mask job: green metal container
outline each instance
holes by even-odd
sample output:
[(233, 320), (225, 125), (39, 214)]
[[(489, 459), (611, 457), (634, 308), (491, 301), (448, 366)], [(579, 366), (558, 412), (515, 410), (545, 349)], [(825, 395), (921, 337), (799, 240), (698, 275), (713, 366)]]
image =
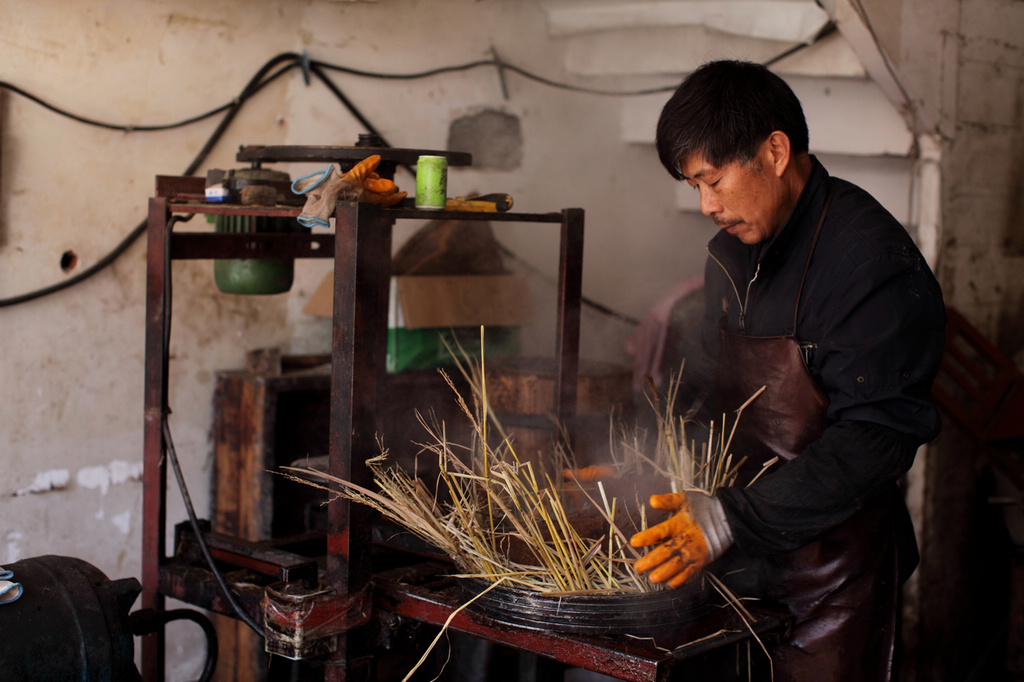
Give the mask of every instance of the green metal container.
[[(284, 293), (289, 291), (293, 282), (294, 268), (294, 259), (219, 259), (214, 262), (215, 281), (219, 290), (224, 293), (250, 295), (262, 295)], [(262, 190), (270, 188), (272, 194), (276, 190), (276, 204), (284, 204), (302, 200), (291, 193), (289, 173), (261, 168), (245, 168), (227, 171), (224, 175), (223, 184), (229, 191), (229, 200), (233, 203), (248, 204), (247, 192), (255, 186)], [(214, 224), (216, 232), (239, 234), (291, 233), (306, 231), (295, 219), (291, 218), (245, 215), (208, 215), (208, 219)]]
[[(265, 295), (289, 292), (293, 282), (294, 268), (294, 259), (253, 259), (219, 259), (214, 261), (214, 274), (217, 287), (222, 293), (250, 295)], [(217, 215), (214, 220), (215, 231), (219, 233), (237, 233), (248, 234), (298, 232), (303, 228), (292, 218), (238, 215)]]

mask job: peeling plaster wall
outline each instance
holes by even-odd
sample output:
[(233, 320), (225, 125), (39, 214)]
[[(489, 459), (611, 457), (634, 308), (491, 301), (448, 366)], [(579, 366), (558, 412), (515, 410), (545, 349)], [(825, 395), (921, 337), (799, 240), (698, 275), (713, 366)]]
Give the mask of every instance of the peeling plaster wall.
[[(935, 136), (942, 146), (943, 208), (939, 273), (947, 302), (959, 309), (1011, 357), (1024, 348), (1024, 325), (1021, 321), (1024, 284), (1024, 238), (1019, 227), (1024, 193), (1024, 95), (1024, 5), (1013, 0), (902, 0), (899, 39), (880, 37), (893, 58), (914, 104), (917, 133)], [(876, 26), (894, 9), (878, 8)], [(884, 3), (864, 2), (870, 13)]]
[[(1021, 222), (1024, 187), (1024, 4), (1008, 0), (906, 0), (890, 4), (863, 0), (868, 12), (883, 22), (898, 4), (900, 32), (887, 28), (879, 33), (913, 102), (917, 133), (932, 137), (941, 151), (941, 213), (937, 272), (948, 304), (956, 308), (1006, 355), (1020, 361), (1024, 345), (1024, 277)], [(918, 525), (922, 556), (906, 621), (903, 681), (941, 679), (988, 679), (1004, 669), (1005, 624), (1011, 549), (1000, 510), (988, 502), (994, 490), (993, 469), (984, 449), (948, 419), (941, 435), (921, 460), (915, 488), (922, 505)]]
[[(311, 58), (365, 70), (406, 73), (487, 58), (492, 47), (511, 63), (553, 80), (567, 80), (560, 40), (548, 38), (544, 14), (535, 4), (507, 0), (430, 2), (389, 0), (373, 3), (294, 0), (200, 2), (196, 0), (112, 0), (102, 3), (50, 0), (34, 3), (0, 0), (0, 78), (81, 116), (117, 124), (150, 125), (179, 121), (230, 102), (261, 65), (279, 52), (307, 50)], [(145, 255), (143, 238), (105, 271), (69, 290), (26, 304), (0, 309), (0, 464), (0, 562), (47, 554), (71, 555), (91, 562), (113, 578), (140, 575), (140, 544)], [(334, 80), (395, 147), (444, 149), (452, 121), (488, 108), (519, 118), (523, 142), (521, 163), (514, 169), (453, 169), (448, 180), (452, 193), (507, 192), (524, 212), (580, 206), (587, 210), (584, 293), (613, 308), (639, 318), (666, 289), (702, 270), (705, 241), (714, 228), (699, 215), (680, 214), (674, 206), (674, 183), (660, 167), (653, 149), (620, 141), (618, 99), (563, 92), (506, 72), (507, 101), (495, 70), (483, 68), (412, 81), (384, 81), (330, 72)], [(0, 299), (59, 282), (95, 263), (145, 218), (155, 174), (180, 175), (215, 127), (218, 117), (171, 131), (126, 133), (83, 126), (6, 91), (0, 97)], [(300, 312), (330, 263), (302, 262), (289, 295), (246, 298), (216, 294), (210, 262), (175, 263), (175, 293), (170, 384), (171, 426), (199, 514), (208, 514), (214, 373), (241, 366), (247, 349), (279, 345), (286, 354), (329, 350), (330, 322)], [(241, 144), (352, 145), (363, 129), (326, 88), (315, 81), (307, 87), (297, 69), (269, 86), (245, 107), (202, 168), (234, 168), (234, 153)], [(496, 230), (504, 243), (555, 280), (556, 232), (543, 226), (509, 226)], [(623, 347), (631, 327), (595, 313), (585, 312), (583, 350), (587, 357), (628, 363)], [(549, 353), (554, 345), (554, 289), (548, 281), (533, 277), (538, 324), (525, 343), (528, 352)], [(201, 647), (172, 644), (168, 652), (170, 679), (195, 679)], [(185, 519), (180, 497), (169, 490), (168, 526)], [(629, 80), (575, 79), (588, 86), (629, 87)], [(72, 250), (78, 267), (64, 273), (61, 257)], [(418, 225), (406, 224), (396, 231), (396, 245)], [(320, 167), (286, 166), (295, 178)]]
[[(589, 77), (566, 73), (567, 39), (549, 37), (540, 6), (513, 0), (384, 0), (372, 3), (292, 0), (200, 2), (196, 0), (109, 0), (101, 4), (59, 0), (28, 3), (0, 0), (0, 78), (85, 117), (124, 125), (163, 124), (187, 118), (229, 102), (264, 61), (281, 52), (307, 50), (312, 58), (368, 71), (413, 72), (486, 58), (493, 47), (503, 59), (548, 78), (611, 88), (636, 86), (629, 76)], [(90, 561), (113, 578), (139, 575), (145, 246), (140, 240), (104, 272), (67, 292), (0, 311), (0, 464), (0, 563), (43, 554), (66, 554)], [(620, 100), (559, 91), (506, 72), (507, 101), (495, 70), (485, 68), (410, 81), (383, 81), (330, 72), (333, 79), (396, 147), (445, 148), (451, 122), (489, 108), (518, 118), (523, 141), (521, 164), (514, 168), (453, 169), (448, 182), (453, 193), (508, 192), (524, 212), (579, 206), (588, 211), (583, 292), (603, 304), (638, 318), (676, 283), (700, 272), (713, 224), (676, 206), (676, 185), (659, 166), (653, 148), (621, 141)], [(864, 0), (916, 104), (916, 133), (935, 136), (942, 146), (943, 208), (939, 274), (950, 302), (960, 307), (1011, 355), (1024, 347), (1021, 319), (1024, 242), (1016, 225), (1021, 198), (1021, 43), (1024, 3), (1010, 0)], [(216, 126), (216, 118), (171, 131), (126, 133), (85, 127), (6, 91), (0, 98), (0, 299), (57, 282), (95, 263), (144, 218), (155, 174), (180, 174)], [(209, 510), (211, 400), (215, 372), (240, 366), (247, 349), (277, 345), (287, 353), (323, 352), (330, 346), (329, 322), (300, 312), (330, 264), (301, 263), (290, 295), (246, 298), (216, 294), (210, 263), (176, 262), (170, 390), (174, 436), (198, 511)], [(246, 106), (203, 167), (232, 168), (240, 144), (349, 145), (363, 129), (325, 88), (294, 71), (270, 85)], [(554, 278), (557, 239), (538, 226), (503, 226), (497, 234), (509, 247)], [(622, 348), (631, 328), (590, 311), (584, 314), (583, 352), (586, 357), (627, 362)], [(527, 352), (548, 352), (554, 343), (552, 287), (541, 278), (531, 278), (538, 320), (526, 342)], [(170, 679), (194, 679), (201, 664), (192, 649), (175, 638), (168, 652)], [(169, 524), (185, 518), (179, 497), (169, 491)], [(937, 480), (956, 471), (955, 448), (946, 468), (935, 468)], [(62, 255), (75, 252), (78, 268), (63, 272)], [(675, 78), (646, 76), (639, 85), (672, 84)], [(396, 245), (417, 226), (405, 224), (396, 231)], [(320, 168), (286, 166), (294, 178)]]

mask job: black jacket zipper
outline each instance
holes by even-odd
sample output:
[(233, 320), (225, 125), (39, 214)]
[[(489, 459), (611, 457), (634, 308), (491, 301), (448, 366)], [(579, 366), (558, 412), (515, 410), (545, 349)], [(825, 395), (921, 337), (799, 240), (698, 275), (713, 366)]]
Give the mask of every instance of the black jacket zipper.
[(747, 284), (745, 294), (742, 298), (740, 295), (736, 283), (728, 270), (720, 260), (712, 253), (710, 248), (707, 248), (709, 255), (723, 270), (733, 289), (740, 307), (739, 316), (738, 320), (740, 333), (745, 333), (745, 316), (747, 309), (751, 287), (756, 280), (760, 270), (760, 263), (757, 264), (754, 275)]

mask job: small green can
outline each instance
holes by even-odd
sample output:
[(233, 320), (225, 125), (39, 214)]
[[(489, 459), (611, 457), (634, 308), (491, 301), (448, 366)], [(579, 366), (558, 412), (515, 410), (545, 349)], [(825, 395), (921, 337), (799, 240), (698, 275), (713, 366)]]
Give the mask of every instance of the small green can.
[(447, 171), (448, 165), (447, 158), (443, 156), (419, 156), (417, 163), (415, 205), (417, 209), (434, 210), (441, 210), (445, 208), (447, 196)]

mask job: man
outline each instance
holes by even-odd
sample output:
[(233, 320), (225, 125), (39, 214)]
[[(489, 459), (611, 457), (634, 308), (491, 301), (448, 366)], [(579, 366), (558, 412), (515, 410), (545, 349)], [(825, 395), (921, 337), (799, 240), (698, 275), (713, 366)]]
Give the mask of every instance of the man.
[(808, 150), (807, 125), (799, 102), (785, 82), (760, 65), (723, 60), (705, 65), (687, 77), (663, 109), (657, 129), (658, 154), (669, 173), (699, 191), (701, 210), (723, 228), (709, 243), (705, 275), (706, 305), (700, 347), (687, 355), (683, 383), (707, 391), (718, 415), (732, 413), (763, 386), (765, 390), (743, 410), (730, 452), (746, 459), (737, 483), (710, 497), (700, 494), (653, 496), (651, 505), (678, 512), (668, 521), (633, 537), (633, 546), (654, 548), (635, 565), (653, 581), (678, 586), (707, 566), (719, 577), (728, 577), (739, 596), (758, 596), (788, 610), (795, 620), (791, 637), (771, 650), (774, 680), (886, 680), (892, 675), (899, 588), (919, 560), (912, 527), (897, 482), (912, 464), (917, 448), (937, 435), (941, 421), (929, 397), (943, 349), (945, 314), (939, 286), (905, 229), (863, 189), (831, 176)]

